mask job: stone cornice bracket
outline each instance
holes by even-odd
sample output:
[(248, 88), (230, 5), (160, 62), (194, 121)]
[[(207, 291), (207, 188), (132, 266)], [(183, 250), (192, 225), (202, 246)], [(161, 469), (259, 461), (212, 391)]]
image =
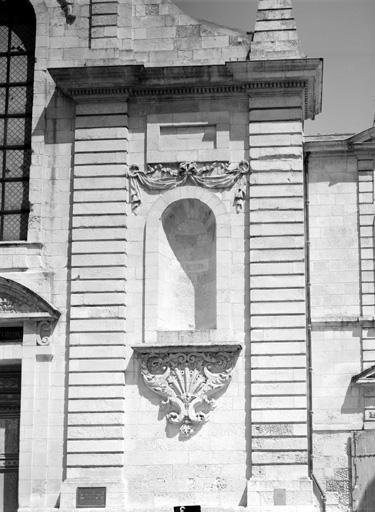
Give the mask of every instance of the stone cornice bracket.
[(55, 322), (51, 320), (43, 320), (43, 321), (37, 323), (37, 345), (44, 346), (49, 346), (50, 344), (50, 339), (53, 332), (55, 326)]
[(139, 212), (141, 204), (141, 185), (146, 189), (153, 191), (165, 191), (185, 185), (193, 184), (204, 188), (215, 189), (229, 189), (236, 185), (236, 190), (234, 200), (234, 204), (237, 214), (242, 210), (244, 201), (246, 197), (246, 189), (250, 172), (250, 164), (246, 161), (241, 161), (238, 165), (225, 162), (216, 162), (203, 164), (198, 164), (194, 162), (186, 162), (177, 164), (172, 168), (162, 164), (148, 165), (146, 170), (140, 170), (138, 166), (134, 165), (130, 166), (128, 172), (130, 196), (130, 201), (133, 212), (136, 216)]
[(132, 347), (135, 352), (141, 354), (141, 371), (143, 380), (148, 389), (162, 397), (161, 408), (166, 411), (166, 419), (168, 423), (179, 425), (180, 436), (188, 439), (195, 431), (197, 426), (208, 421), (210, 411), (216, 407), (214, 395), (225, 388), (231, 380), (235, 364), (241, 349), (241, 345), (189, 346), (144, 346)]
[(69, 23), (73, 23), (76, 17), (75, 12), (75, 0), (57, 0), (65, 14), (67, 22)]

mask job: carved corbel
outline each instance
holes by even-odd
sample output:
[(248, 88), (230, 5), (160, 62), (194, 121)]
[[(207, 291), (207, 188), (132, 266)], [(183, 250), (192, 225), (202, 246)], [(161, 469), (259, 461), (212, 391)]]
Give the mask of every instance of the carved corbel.
[(75, 19), (76, 18), (75, 11), (75, 1), (73, 0), (58, 0), (58, 2), (63, 10), (66, 17), (66, 19), (68, 23), (72, 23)]
[(231, 380), (235, 364), (241, 349), (240, 345), (215, 345), (217, 346), (161, 347), (132, 347), (135, 351), (141, 353), (141, 371), (144, 383), (152, 392), (162, 397), (161, 408), (166, 411), (166, 419), (168, 423), (176, 424), (180, 426), (179, 430), (182, 437), (190, 437), (194, 432), (197, 426), (208, 421), (210, 412), (216, 407), (216, 402), (213, 396), (226, 387)]
[(37, 345), (44, 346), (49, 346), (50, 344), (50, 339), (54, 329), (54, 322), (50, 320), (43, 320), (43, 321), (37, 323)]

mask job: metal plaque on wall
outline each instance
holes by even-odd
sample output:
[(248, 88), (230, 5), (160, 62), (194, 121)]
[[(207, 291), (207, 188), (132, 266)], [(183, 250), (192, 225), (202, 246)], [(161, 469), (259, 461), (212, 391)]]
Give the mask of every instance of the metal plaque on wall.
[(106, 508), (106, 487), (78, 487), (76, 497), (76, 508)]

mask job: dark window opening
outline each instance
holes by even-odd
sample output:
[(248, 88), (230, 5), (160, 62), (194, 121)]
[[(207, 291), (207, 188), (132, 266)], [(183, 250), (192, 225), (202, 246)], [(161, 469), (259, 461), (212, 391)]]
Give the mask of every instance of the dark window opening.
[(35, 15), (31, 4), (25, 0), (1, 0), (0, 5), (0, 241), (27, 240), (27, 233), (29, 210), (29, 173), (31, 161), (31, 124), (34, 70), (35, 36)]

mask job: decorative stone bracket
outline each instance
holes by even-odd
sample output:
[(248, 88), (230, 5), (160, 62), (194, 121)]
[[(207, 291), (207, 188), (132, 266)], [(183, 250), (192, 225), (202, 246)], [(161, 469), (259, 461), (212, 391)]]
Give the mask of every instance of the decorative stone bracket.
[(213, 396), (228, 385), (231, 380), (235, 364), (241, 349), (241, 345), (225, 345), (201, 346), (141, 346), (133, 347), (133, 350), (141, 354), (141, 371), (144, 383), (151, 391), (162, 397), (161, 408), (166, 410), (166, 418), (169, 423), (180, 425), (180, 433), (182, 437), (190, 437), (198, 425), (208, 421), (210, 411), (217, 407)]
[(37, 341), (37, 345), (46, 346), (50, 345), (50, 339), (53, 332), (55, 326), (55, 322), (51, 320), (43, 320), (43, 321), (37, 323), (37, 335), (38, 333)]
[(176, 164), (176, 168), (172, 168), (161, 165), (163, 164), (147, 165), (148, 169), (144, 171), (135, 165), (130, 166), (128, 173), (130, 193), (130, 201), (132, 206), (132, 210), (135, 215), (139, 213), (141, 202), (141, 190), (140, 185), (152, 191), (163, 191), (189, 184), (197, 185), (205, 188), (216, 189), (226, 189), (231, 188), (236, 184), (238, 188), (235, 194), (234, 203), (237, 213), (242, 209), (246, 194), (247, 176), (250, 171), (250, 164), (246, 161), (242, 161), (238, 165), (225, 162), (216, 162), (200, 165), (194, 162), (187, 162)]
[(76, 16), (74, 10), (75, 4), (74, 0), (57, 0), (61, 7), (64, 12), (66, 19), (68, 23), (72, 23), (75, 20)]

